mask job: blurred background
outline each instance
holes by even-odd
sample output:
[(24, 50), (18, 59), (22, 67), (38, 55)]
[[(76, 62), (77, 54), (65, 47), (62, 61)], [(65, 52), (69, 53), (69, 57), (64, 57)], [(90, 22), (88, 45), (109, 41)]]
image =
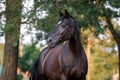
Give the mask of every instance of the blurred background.
[[(21, 23), (19, 45), (19, 56), (17, 72), (17, 80), (28, 80), (28, 71), (32, 66), (39, 55), (41, 50), (46, 46), (47, 46), (46, 41), (47, 37), (57, 23), (59, 19), (59, 11), (60, 9), (63, 13), (66, 8), (70, 14), (76, 19), (79, 25), (81, 34), (81, 40), (83, 45), (86, 52), (87, 58), (88, 58), (89, 66), (87, 77), (87, 80), (119, 80), (119, 54), (117, 45), (116, 40), (117, 37), (113, 37), (117, 34), (119, 39), (120, 35), (120, 1), (118, 0), (48, 0), (50, 1), (44, 0), (23, 0), (22, 3), (22, 14), (21, 19), (22, 19)], [(4, 13), (6, 10), (6, 0), (1, 0), (0, 3), (0, 75), (1, 77), (2, 69), (4, 52), (5, 36), (4, 30), (6, 21), (6, 18)], [(113, 26), (113, 29), (109, 28), (111, 24), (112, 28)], [(115, 30), (116, 34), (113, 34)]]

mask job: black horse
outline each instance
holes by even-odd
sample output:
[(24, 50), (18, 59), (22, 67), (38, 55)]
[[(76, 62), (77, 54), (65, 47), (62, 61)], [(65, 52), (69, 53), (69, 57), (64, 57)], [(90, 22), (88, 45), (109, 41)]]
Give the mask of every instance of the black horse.
[[(88, 64), (85, 52), (82, 45), (80, 40), (80, 36), (79, 27), (75, 19), (69, 14), (67, 10), (65, 10), (65, 14), (64, 14), (60, 12), (60, 17), (61, 17), (59, 21), (55, 27), (53, 31), (48, 38), (48, 47), (47, 47), (40, 53), (39, 57), (33, 66), (31, 70), (31, 79), (34, 80), (86, 80), (86, 76), (88, 68)], [(64, 42), (61, 46), (60, 42), (61, 43)]]

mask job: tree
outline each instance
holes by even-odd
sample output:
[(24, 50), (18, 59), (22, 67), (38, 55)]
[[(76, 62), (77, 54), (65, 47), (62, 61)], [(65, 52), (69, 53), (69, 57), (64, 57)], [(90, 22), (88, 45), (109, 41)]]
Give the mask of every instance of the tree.
[(17, 78), (17, 69), (18, 55), (19, 39), (20, 32), (21, 18), (22, 1), (23, 0), (6, 0), (6, 9), (5, 13), (6, 17), (6, 22), (4, 32), (5, 30), (5, 40), (6, 40), (5, 44), (4, 53), (3, 68), (2, 76), (2, 80), (16, 80)]

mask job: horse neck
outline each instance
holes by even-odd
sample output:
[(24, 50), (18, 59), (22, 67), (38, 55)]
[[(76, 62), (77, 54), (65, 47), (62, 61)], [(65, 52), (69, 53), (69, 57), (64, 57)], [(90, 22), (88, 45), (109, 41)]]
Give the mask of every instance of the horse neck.
[(72, 39), (69, 40), (69, 47), (75, 57), (79, 56), (81, 52), (79, 51), (82, 51), (82, 45), (80, 41), (80, 36), (79, 31), (76, 31), (74, 36), (70, 38)]

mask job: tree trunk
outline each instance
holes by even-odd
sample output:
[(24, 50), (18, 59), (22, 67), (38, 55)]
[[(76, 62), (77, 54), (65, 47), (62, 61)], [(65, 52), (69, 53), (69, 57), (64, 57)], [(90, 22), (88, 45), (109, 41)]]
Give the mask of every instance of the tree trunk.
[(5, 33), (5, 42), (6, 40), (5, 44), (4, 53), (3, 68), (2, 75), (2, 80), (17, 80), (17, 69), (18, 55), (19, 39), (20, 32), (21, 16), (22, 0), (6, 0), (6, 14), (5, 12), (6, 18)]
[(87, 42), (87, 48), (86, 49), (88, 62), (88, 71), (87, 76), (87, 80), (91, 80), (91, 76), (90, 69), (91, 71), (90, 66), (91, 68), (90, 64), (90, 60), (91, 48), (92, 45), (90, 44), (92, 43), (90, 39), (90, 37), (88, 37)]
[[(88, 67), (87, 80), (91, 80), (91, 66), (92, 68), (91, 59), (91, 48), (93, 45), (94, 44), (92, 40), (93, 40), (93, 34), (90, 34), (87, 40), (87, 45), (86, 50), (88, 62)], [(94, 40), (94, 42), (95, 42), (95, 41)]]
[(107, 17), (106, 20), (108, 24), (108, 28), (112, 34), (115, 40), (118, 47), (118, 52), (120, 55), (120, 36), (115, 30), (113, 27), (113, 24), (111, 23), (111, 19)]
[[(112, 34), (116, 42), (118, 49), (118, 53), (119, 65), (120, 63), (120, 34), (117, 33), (113, 27), (113, 23), (112, 25), (111, 20), (108, 16), (106, 19), (106, 20), (108, 24), (108, 28)], [(120, 64), (119, 66), (119, 71), (120, 73)], [(119, 74), (119, 75), (120, 75), (120, 74)]]

